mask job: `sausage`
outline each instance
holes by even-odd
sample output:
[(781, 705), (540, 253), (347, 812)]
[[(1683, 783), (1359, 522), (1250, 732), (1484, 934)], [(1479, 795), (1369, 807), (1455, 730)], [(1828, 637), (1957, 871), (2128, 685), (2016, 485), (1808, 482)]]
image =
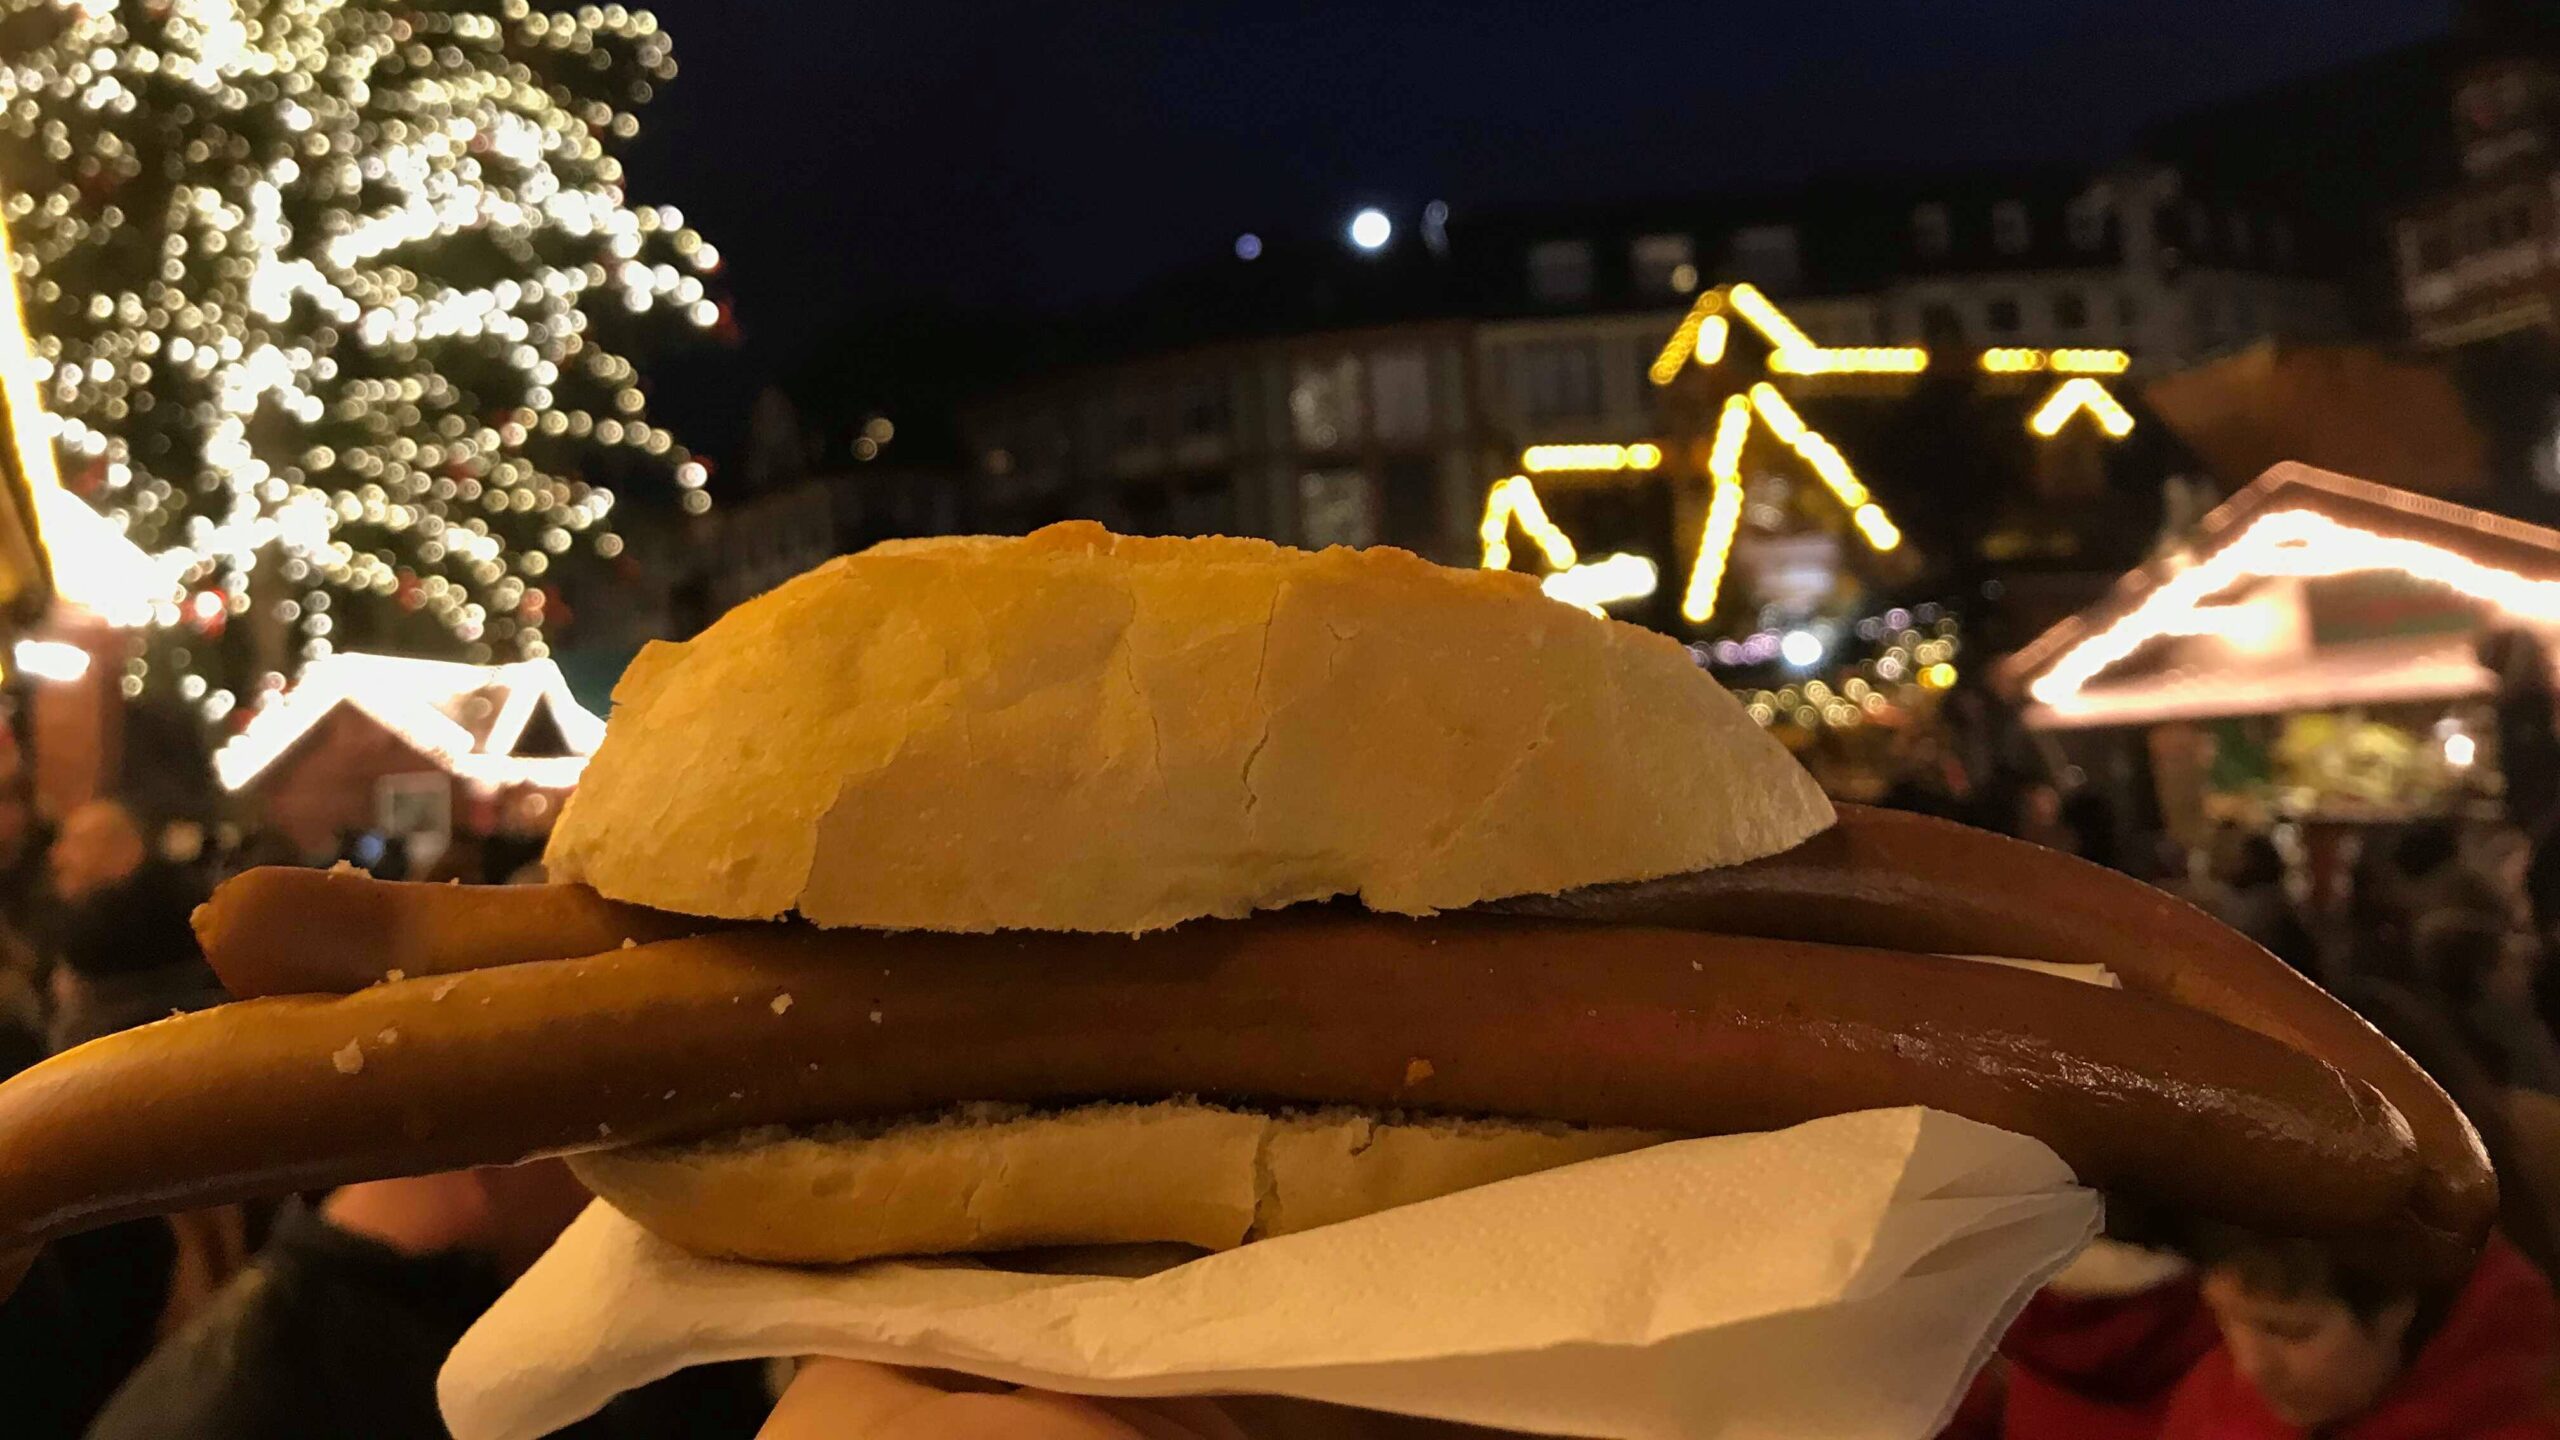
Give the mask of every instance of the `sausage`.
[(396, 976), (419, 977), (534, 960), (565, 958), (706, 930), (719, 923), (606, 900), (583, 885), (462, 886), (376, 880), (359, 872), (262, 866), (223, 884), (193, 917), (199, 943), (226, 990), (240, 998), (293, 993), (346, 993)]
[(744, 1126), (910, 1115), (986, 1098), (1046, 1105), (1193, 1094), (1262, 1105), (1348, 1105), (1713, 1134), (1760, 1131), (1874, 1106), (1927, 1105), (2047, 1141), (2085, 1180), (2266, 1228), (2401, 1246), (2395, 1226), (2419, 1177), (2407, 1128), (2373, 1089), (2268, 1038), (2169, 1002), (1933, 956), (1640, 928), (1471, 917), (1419, 921), (1322, 911), (1200, 924), (1145, 937), (903, 934), (760, 926), (562, 960), (383, 983), (350, 995), (270, 997), (174, 1018), (92, 1042), (0, 1084), (0, 1250), (129, 1217), (267, 1194), (605, 1146), (685, 1139)]
[(2164, 892), (2083, 860), (1953, 823), (1899, 812), (1843, 804), (1837, 824), (1790, 851), (1736, 867), (1500, 903), (1504, 913), (1689, 928), (1835, 944), (2105, 965), (2133, 992), (2177, 1001), (2271, 1037), (2374, 1085), (2408, 1119), (2425, 1171), (2414, 1218), (2444, 1249), (2475, 1253), (2497, 1211), (2497, 1184), (2476, 1130), (2440, 1088), (2376, 1029), (2253, 942)]

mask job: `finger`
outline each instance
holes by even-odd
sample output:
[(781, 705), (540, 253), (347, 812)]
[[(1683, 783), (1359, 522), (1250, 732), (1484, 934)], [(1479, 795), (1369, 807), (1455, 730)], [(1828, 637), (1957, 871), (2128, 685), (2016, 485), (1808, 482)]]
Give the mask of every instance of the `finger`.
[(948, 1393), (891, 1367), (828, 1357), (814, 1357), (804, 1360), (756, 1440), (864, 1440), (884, 1433), (905, 1416), (948, 1397)]
[(1214, 1401), (1194, 1396), (1142, 1401), (1093, 1398), (1089, 1403), (1153, 1440), (1251, 1440), (1245, 1431)]
[(878, 1436), (860, 1436), (858, 1440), (1204, 1440), (1197, 1433), (1180, 1427), (1150, 1431), (1128, 1425), (1085, 1397), (1026, 1390), (1006, 1395), (973, 1394), (949, 1395), (928, 1409), (907, 1412)]

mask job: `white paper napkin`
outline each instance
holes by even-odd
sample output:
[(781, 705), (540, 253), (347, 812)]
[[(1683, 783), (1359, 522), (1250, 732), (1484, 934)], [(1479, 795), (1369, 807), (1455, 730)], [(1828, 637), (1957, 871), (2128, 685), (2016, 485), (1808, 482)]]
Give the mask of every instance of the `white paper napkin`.
[(1098, 1395), (1275, 1394), (1546, 1434), (1651, 1440), (1655, 1437), (1923, 1437), (1940, 1425), (2017, 1307), (2097, 1231), (2100, 1204), (2041, 1143), (1941, 1113), (1908, 1107), (1835, 1117), (1780, 1132), (1684, 1141), (1550, 1171), (1195, 1260), (1140, 1280), (1027, 1275), (960, 1263), (890, 1262), (814, 1271), (705, 1260), (677, 1251), (602, 1204), (594, 1205), (458, 1344), (439, 1379), (444, 1416), (456, 1440), (534, 1440), (593, 1412), (616, 1395), (694, 1363), (815, 1353), (962, 1370), (1005, 1381)]

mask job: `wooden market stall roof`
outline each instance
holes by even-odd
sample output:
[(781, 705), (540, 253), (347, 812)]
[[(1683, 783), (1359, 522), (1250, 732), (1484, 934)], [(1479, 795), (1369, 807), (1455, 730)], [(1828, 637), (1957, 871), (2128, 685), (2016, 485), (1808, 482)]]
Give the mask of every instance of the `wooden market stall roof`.
[(2222, 358), (2152, 380), (2142, 390), (2149, 407), (2215, 475), (2232, 484), (2289, 460), (2422, 493), (2474, 494), (2486, 489), (2489, 473), (2488, 447), (2451, 376), (2438, 366), (2396, 359), (2363, 345), (2297, 345), (2266, 341)]
[(2438, 633), (2288, 656), (2273, 651), (2220, 665), (2182, 666), (2128, 680), (2104, 677), (2155, 641), (2237, 637), (2254, 626), (2283, 624), (2259, 606), (2230, 598), (2261, 581), (2316, 581), (2373, 573), (2421, 583), (2508, 624), (2560, 628), (2560, 532), (2405, 490), (2288, 462), (2274, 467), (2206, 516), (2176, 546), (2121, 578), (2102, 600), (2057, 624), (2002, 663), (2001, 679), (2030, 699), (2029, 723), (2050, 727), (2151, 723), (2163, 720), (2447, 698), (2486, 691), (2491, 683), (2462, 635)]

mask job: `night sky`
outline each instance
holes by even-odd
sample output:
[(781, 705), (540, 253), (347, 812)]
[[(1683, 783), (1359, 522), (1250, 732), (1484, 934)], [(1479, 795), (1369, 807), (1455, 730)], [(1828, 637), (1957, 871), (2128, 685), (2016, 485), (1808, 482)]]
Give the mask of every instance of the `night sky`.
[(1588, 4), (1525, 0), (655, 0), (683, 67), (631, 155), (635, 199), (675, 203), (724, 250), (750, 353), (777, 364), (830, 341), (856, 312), (940, 303), (1052, 309), (1111, 295), (1170, 267), (1227, 252), (1238, 232), (1311, 230), (1371, 201), (1408, 211), (1441, 197), (1457, 211), (1508, 202), (1671, 194), (1817, 175), (1927, 171), (2109, 156), (2150, 119), (2448, 29), (2457, 0), (1856, 0), (1787, 5), (1675, 0)]

